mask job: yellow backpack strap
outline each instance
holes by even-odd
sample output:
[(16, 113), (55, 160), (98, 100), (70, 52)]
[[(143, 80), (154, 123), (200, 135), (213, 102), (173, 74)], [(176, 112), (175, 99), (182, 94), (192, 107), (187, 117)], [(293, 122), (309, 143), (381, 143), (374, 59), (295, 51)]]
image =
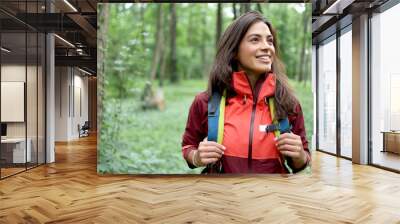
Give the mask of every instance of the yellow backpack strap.
[(218, 92), (214, 92), (208, 103), (208, 141), (213, 141), (222, 144), (223, 139), (224, 127), (224, 114), (225, 110), (226, 94), (226, 90), (224, 90), (222, 95), (221, 96)]
[[(225, 102), (226, 102), (226, 90), (224, 90), (222, 95), (219, 94), (219, 92), (214, 92), (209, 100), (208, 105), (208, 133), (207, 137), (208, 141), (213, 141), (222, 144), (223, 140), (224, 128)], [(222, 164), (220, 160), (212, 164), (208, 164), (202, 173), (219, 173), (223, 172), (222, 169)]]
[[(269, 105), (270, 109), (271, 117), (273, 124), (278, 125), (280, 122), (275, 119), (275, 112), (276, 114), (275, 106), (275, 102), (274, 97), (270, 97), (268, 100)], [(290, 174), (293, 174), (293, 170), (292, 169), (288, 164), (287, 160), (284, 156), (283, 158), (283, 162), (285, 167)], [(311, 174), (311, 169), (310, 165), (307, 165), (304, 169), (298, 172), (299, 173), (304, 173)], [(279, 137), (281, 133), (279, 128), (274, 131), (275, 137)], [(284, 125), (279, 125), (282, 126)], [(287, 120), (286, 122), (288, 122)]]
[[(275, 102), (274, 97), (269, 97), (268, 102), (270, 110), (272, 123), (278, 126), (279, 125), (279, 121), (276, 119), (274, 118), (276, 117), (275, 114), (276, 113), (275, 106)], [(283, 164), (287, 171), (291, 174), (293, 174), (293, 170), (292, 169), (288, 164), (287, 160), (283, 155)], [(275, 137), (277, 138), (279, 137), (281, 133), (279, 128), (276, 128), (274, 132)]]
[[(268, 100), (268, 102), (270, 110), (272, 123), (276, 125), (278, 124), (278, 122), (275, 118), (275, 104), (274, 97), (270, 97)], [(274, 133), (276, 138), (280, 136), (280, 131), (279, 129), (275, 129)]]
[(217, 143), (222, 144), (223, 140), (224, 128), (224, 117), (225, 113), (226, 97), (226, 89), (225, 91), (224, 89), (223, 94), (221, 97), (219, 109), (218, 129), (218, 132)]

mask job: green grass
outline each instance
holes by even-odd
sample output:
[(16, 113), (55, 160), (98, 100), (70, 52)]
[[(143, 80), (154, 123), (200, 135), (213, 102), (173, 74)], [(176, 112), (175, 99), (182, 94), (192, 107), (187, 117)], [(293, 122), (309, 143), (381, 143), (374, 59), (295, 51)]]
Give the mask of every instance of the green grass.
[[(198, 80), (183, 81), (179, 85), (168, 85), (163, 89), (165, 95), (166, 107), (164, 111), (152, 110), (141, 110), (139, 100), (134, 98), (124, 99), (121, 103), (122, 112), (119, 117), (126, 117), (119, 122), (120, 128), (120, 132), (116, 141), (120, 143), (121, 148), (116, 149), (114, 154), (104, 152), (109, 149), (101, 144), (101, 148), (104, 153), (100, 153), (100, 157), (104, 156), (113, 157), (113, 159), (103, 160), (99, 165), (99, 172), (128, 173), (172, 174), (191, 173), (199, 173), (201, 169), (192, 170), (187, 166), (186, 161), (182, 158), (181, 145), (182, 135), (185, 128), (189, 108), (196, 94), (202, 91), (206, 88), (206, 81)], [(107, 136), (102, 136), (107, 141)]]
[(293, 87), (302, 107), (305, 125), (306, 130), (307, 138), (309, 142), (309, 147), (311, 147), (311, 138), (313, 131), (313, 98), (311, 86), (311, 82), (301, 83), (294, 81), (290, 81), (291, 86)]
[[(189, 108), (196, 94), (205, 90), (207, 81), (201, 80), (188, 80), (182, 82), (178, 85), (168, 85), (164, 87), (164, 91), (166, 102), (166, 107), (164, 111), (152, 110), (141, 110), (138, 96), (121, 100), (109, 99), (104, 102), (105, 107), (100, 138), (100, 145), (98, 171), (102, 173), (167, 174), (176, 174), (199, 173), (200, 169), (193, 170), (188, 167), (182, 156), (181, 149), (181, 145), (182, 135), (185, 127)], [(310, 85), (306, 85), (293, 82), (292, 83), (302, 105), (307, 131), (307, 135), (311, 137), (312, 129), (312, 98)]]

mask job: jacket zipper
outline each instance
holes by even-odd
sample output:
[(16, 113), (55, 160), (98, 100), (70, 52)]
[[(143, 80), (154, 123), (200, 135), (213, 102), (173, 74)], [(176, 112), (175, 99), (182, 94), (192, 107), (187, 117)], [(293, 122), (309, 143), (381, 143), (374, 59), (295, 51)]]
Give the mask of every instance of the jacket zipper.
[[(253, 101), (251, 118), (250, 125), (249, 139), (248, 152), (248, 168), (251, 173), (252, 169), (252, 144), (253, 138), (254, 124), (256, 109), (260, 87), (259, 80), (257, 80), (254, 89), (254, 91), (252, 90)], [(251, 88), (251, 84), (250, 81), (246, 75), (246, 77)]]
[[(248, 167), (251, 172), (252, 170), (252, 146), (253, 136), (254, 124), (255, 116), (257, 101), (257, 95), (256, 98), (253, 97), (254, 100), (252, 108), (252, 111), (250, 125), (249, 139), (248, 154)], [(253, 95), (254, 97), (254, 94)]]

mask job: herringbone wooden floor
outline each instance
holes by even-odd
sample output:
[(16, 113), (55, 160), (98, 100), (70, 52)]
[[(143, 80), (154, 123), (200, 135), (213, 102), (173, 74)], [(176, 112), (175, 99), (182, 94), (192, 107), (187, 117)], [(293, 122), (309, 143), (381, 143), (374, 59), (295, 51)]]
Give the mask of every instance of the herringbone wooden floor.
[(286, 177), (278, 175), (231, 176), (217, 177), (191, 176), (98, 176), (96, 172), (96, 138), (90, 137), (79, 141), (56, 145), (56, 163), (40, 167), (4, 180), (0, 181), (0, 223), (180, 223), (331, 223), (400, 223), (400, 175), (372, 167), (355, 165), (348, 161), (318, 152), (314, 153), (313, 172), (312, 176), (298, 175)]

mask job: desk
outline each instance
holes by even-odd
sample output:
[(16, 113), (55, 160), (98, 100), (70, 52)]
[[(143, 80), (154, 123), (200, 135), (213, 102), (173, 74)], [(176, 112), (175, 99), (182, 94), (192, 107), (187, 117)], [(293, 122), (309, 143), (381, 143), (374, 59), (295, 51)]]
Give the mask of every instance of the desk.
[(27, 158), (27, 162), (31, 162), (31, 145), (32, 143), (30, 138), (27, 139), (28, 144), (27, 145), (26, 155), (25, 152), (25, 138), (8, 138), (4, 139), (1, 139), (1, 147), (2, 152), (1, 153), (2, 159), (6, 159), (6, 163), (26, 163), (25, 158)]
[(380, 133), (383, 133), (383, 151), (381, 152), (390, 152), (400, 154), (400, 131), (386, 131)]

